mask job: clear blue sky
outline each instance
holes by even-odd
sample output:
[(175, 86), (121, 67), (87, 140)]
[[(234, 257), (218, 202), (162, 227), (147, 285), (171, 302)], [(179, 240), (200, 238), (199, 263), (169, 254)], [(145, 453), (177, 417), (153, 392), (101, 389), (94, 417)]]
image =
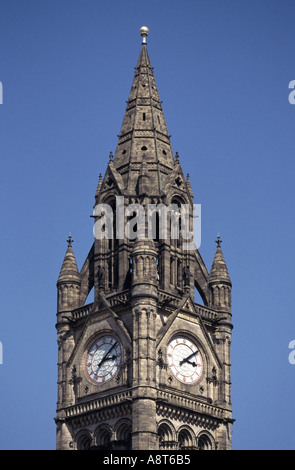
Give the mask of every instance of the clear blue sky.
[(295, 80), (294, 29), (295, 3), (291, 0), (124, 0), (53, 0), (0, 0), (0, 80), (3, 85), (3, 102), (0, 106), (1, 295), (0, 340), (3, 346), (3, 362), (0, 366), (0, 449), (55, 449), (55, 410), (57, 390), (56, 299), (56, 282), (64, 255), (69, 232), (73, 235), (76, 259), (80, 269), (93, 240), (91, 215), (99, 172), (104, 173), (110, 150), (114, 152), (140, 48), (139, 27), (149, 26), (148, 47), (174, 151), (178, 151), (184, 172), (189, 172), (196, 202), (202, 204), (202, 242), (200, 251), (209, 269), (214, 255), (216, 234), (220, 232), (224, 253), (233, 284), (232, 391), (234, 424), (233, 445), (235, 449), (295, 449), (294, 412), (295, 366), (288, 362), (288, 343), (295, 338), (294, 283), (295, 228), (294, 213), (295, 106), (288, 103), (289, 81)]

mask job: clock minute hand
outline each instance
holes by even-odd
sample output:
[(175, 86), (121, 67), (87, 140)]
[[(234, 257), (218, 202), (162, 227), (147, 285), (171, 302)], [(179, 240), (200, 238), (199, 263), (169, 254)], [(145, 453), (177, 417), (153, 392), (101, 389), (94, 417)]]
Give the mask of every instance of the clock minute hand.
[(99, 368), (102, 364), (104, 361), (108, 359), (108, 356), (113, 349), (117, 344), (117, 343), (116, 341), (104, 356), (100, 362), (97, 367)]

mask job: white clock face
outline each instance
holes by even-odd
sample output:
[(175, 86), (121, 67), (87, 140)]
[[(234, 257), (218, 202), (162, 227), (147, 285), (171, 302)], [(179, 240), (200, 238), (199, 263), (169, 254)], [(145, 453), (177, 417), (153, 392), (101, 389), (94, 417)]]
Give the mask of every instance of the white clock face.
[(97, 384), (102, 384), (112, 379), (118, 370), (121, 363), (122, 356), (120, 344), (117, 339), (112, 336), (103, 336), (93, 343), (87, 354), (86, 361), (86, 370), (88, 378), (93, 382)]
[(187, 384), (194, 384), (201, 378), (203, 371), (203, 359), (200, 351), (194, 342), (184, 336), (177, 336), (172, 339), (167, 348), (167, 361), (174, 376), (180, 381)]

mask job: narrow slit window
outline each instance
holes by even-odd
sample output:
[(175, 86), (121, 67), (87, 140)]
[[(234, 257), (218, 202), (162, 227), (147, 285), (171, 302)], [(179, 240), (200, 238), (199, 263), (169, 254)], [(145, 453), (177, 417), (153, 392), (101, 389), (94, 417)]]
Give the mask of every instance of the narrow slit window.
[(146, 119), (146, 114), (147, 113), (143, 112), (143, 121), (147, 120)]

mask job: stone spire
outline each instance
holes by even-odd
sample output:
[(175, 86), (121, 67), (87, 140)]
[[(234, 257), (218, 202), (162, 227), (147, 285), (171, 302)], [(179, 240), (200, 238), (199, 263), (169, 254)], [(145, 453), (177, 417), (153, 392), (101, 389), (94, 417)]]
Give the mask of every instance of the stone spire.
[(174, 157), (166, 124), (161, 102), (159, 95), (147, 49), (146, 39), (148, 32), (148, 28), (142, 27), (140, 31), (142, 38), (142, 45), (133, 80), (129, 96), (114, 158), (114, 166), (122, 175), (126, 188), (133, 191), (137, 183), (138, 167), (144, 158), (148, 164), (150, 172), (153, 173), (154, 187), (162, 188), (161, 176), (161, 171), (170, 170), (174, 167)]
[(231, 289), (232, 285), (221, 247), (222, 242), (219, 235), (218, 236), (216, 242), (217, 246), (211, 269), (209, 275), (208, 283), (209, 291), (209, 305), (214, 308), (218, 310), (227, 311), (229, 314), (231, 310)]
[(62, 312), (71, 309), (79, 307), (80, 298), (81, 280), (81, 276), (78, 270), (75, 257), (73, 252), (72, 245), (73, 241), (71, 235), (70, 235), (67, 241), (68, 245), (59, 276), (57, 283), (58, 294), (57, 298), (58, 302), (58, 312)]
[(223, 282), (227, 283), (231, 285), (231, 282), (228, 271), (223, 254), (221, 249), (221, 245), (222, 241), (219, 235), (218, 235), (216, 240), (217, 246), (215, 255), (213, 261), (209, 276), (209, 284), (217, 282)]
[(63, 262), (60, 272), (58, 280), (58, 284), (62, 282), (80, 282), (80, 276), (76, 262), (72, 246), (73, 240), (70, 234), (69, 237), (67, 241), (68, 245), (66, 253)]

